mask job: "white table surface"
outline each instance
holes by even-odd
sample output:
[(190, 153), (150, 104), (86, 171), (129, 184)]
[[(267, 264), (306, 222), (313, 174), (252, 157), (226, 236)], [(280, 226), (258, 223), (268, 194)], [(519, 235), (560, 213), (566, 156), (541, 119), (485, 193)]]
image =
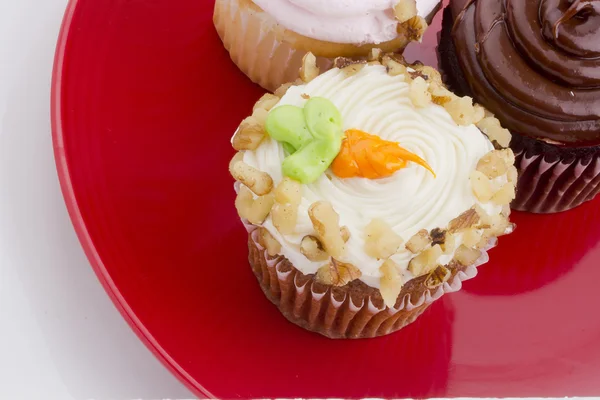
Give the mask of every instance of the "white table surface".
[(67, 0), (0, 0), (0, 399), (29, 399), (60, 400), (83, 399), (130, 399), (193, 398), (192, 394), (172, 376), (137, 338), (115, 308), (97, 280), (79, 244), (68, 216), (59, 187), (52, 150), (49, 104), (52, 66), (55, 44)]

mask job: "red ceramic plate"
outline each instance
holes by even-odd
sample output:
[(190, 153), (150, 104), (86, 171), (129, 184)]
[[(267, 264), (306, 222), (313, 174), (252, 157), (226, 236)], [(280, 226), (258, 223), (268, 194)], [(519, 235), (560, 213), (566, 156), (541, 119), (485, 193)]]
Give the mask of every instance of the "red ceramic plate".
[[(281, 397), (565, 396), (600, 394), (600, 319), (598, 315), (600, 271), (600, 199), (564, 214), (541, 216), (515, 213), (518, 229), (491, 252), (492, 261), (458, 293), (443, 297), (412, 325), (397, 333), (377, 339), (333, 341), (301, 329), (287, 322), (263, 295), (247, 263), (246, 235), (233, 207), (234, 193), (226, 167), (233, 152), (228, 138), (262, 92), (232, 65), (211, 23), (212, 0), (78, 0), (69, 4), (58, 46), (53, 87), (53, 117), (56, 158), (65, 198), (78, 235), (96, 272), (120, 311), (148, 346), (197, 395), (226, 398)], [(433, 28), (421, 49), (411, 48), (411, 56), (434, 62), (435, 32)]]

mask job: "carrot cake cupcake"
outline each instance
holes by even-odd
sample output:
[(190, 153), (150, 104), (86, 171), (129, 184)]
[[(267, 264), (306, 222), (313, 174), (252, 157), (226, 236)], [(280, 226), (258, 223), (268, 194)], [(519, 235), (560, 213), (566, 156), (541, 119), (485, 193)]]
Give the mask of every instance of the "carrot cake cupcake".
[(431, 303), (445, 293), (459, 290), (462, 281), (474, 277), (478, 266), (488, 260), (487, 250), (496, 244), (496, 237), (512, 232), (509, 204), (515, 196), (516, 172), (512, 150), (506, 148), (507, 130), (498, 127), (483, 134), (475, 125), (486, 120), (485, 110), (467, 98), (456, 97), (444, 87), (436, 70), (422, 65), (407, 65), (400, 57), (372, 50), (368, 62), (354, 63), (346, 59), (336, 59), (334, 68), (322, 74), (308, 55), (302, 68), (303, 82), (264, 96), (256, 103), (252, 115), (243, 121), (231, 141), (237, 152), (229, 166), (236, 183), (237, 196), (235, 205), (248, 230), (249, 261), (264, 293), (288, 319), (304, 328), (334, 338), (374, 337), (394, 332), (415, 320)]

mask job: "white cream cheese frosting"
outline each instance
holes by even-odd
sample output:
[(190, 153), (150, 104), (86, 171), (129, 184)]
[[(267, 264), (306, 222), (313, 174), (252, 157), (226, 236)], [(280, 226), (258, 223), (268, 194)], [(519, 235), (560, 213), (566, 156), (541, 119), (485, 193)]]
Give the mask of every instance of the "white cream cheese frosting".
[[(299, 34), (315, 39), (337, 43), (358, 44), (378, 44), (395, 39), (397, 35), (397, 22), (394, 17), (393, 8), (400, 0), (253, 0), (257, 5), (270, 15), (283, 27)], [(418, 16), (427, 17), (435, 8), (439, 4), (439, 0), (417, 0)]]
[[(458, 126), (444, 108), (433, 103), (424, 108), (416, 108), (408, 97), (409, 87), (402, 76), (390, 76), (382, 65), (365, 66), (357, 75), (349, 77), (339, 69), (332, 69), (307, 84), (291, 87), (277, 105), (304, 106), (307, 95), (328, 98), (339, 110), (343, 119), (343, 129), (358, 129), (395, 142), (424, 159), (436, 173), (436, 178), (424, 168), (412, 163), (388, 177), (374, 180), (363, 178), (338, 178), (329, 170), (314, 183), (302, 186), (302, 201), (298, 210), (298, 221), (294, 234), (282, 236), (274, 226), (269, 215), (263, 225), (282, 245), (281, 253), (299, 270), (305, 274), (314, 274), (323, 263), (311, 262), (299, 251), (302, 237), (316, 234), (307, 212), (312, 203), (321, 200), (329, 201), (340, 216), (340, 226), (347, 226), (351, 234), (344, 257), (340, 261), (351, 263), (362, 272), (361, 281), (378, 289), (381, 275), (379, 269), (384, 260), (376, 260), (365, 253), (365, 228), (375, 217), (384, 220), (406, 242), (421, 229), (444, 228), (453, 219), (476, 204), (481, 205), (490, 215), (500, 213), (501, 206), (478, 202), (472, 191), (469, 177), (481, 157), (493, 150), (493, 145), (474, 125)], [(276, 185), (282, 180), (282, 165), (285, 155), (281, 144), (267, 136), (256, 150), (245, 151), (243, 162), (269, 174)], [(402, 246), (392, 258), (397, 265), (405, 282), (413, 278), (407, 267), (413, 255)], [(443, 265), (453, 258), (452, 254), (443, 256), (438, 261)]]

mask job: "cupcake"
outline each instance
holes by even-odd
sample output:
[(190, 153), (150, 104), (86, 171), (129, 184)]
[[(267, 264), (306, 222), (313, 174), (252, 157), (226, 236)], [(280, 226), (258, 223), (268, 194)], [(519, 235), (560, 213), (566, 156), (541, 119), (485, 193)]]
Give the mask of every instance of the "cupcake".
[(512, 232), (509, 204), (515, 196), (516, 171), (513, 152), (499, 145), (507, 131), (493, 128), (486, 137), (474, 124), (485, 118), (485, 110), (468, 99), (455, 96), (441, 84), (441, 77), (432, 67), (406, 64), (400, 57), (373, 50), (368, 61), (358, 63), (345, 59), (334, 60), (335, 67), (320, 75), (317, 65), (307, 62), (301, 67), (302, 82), (261, 98), (233, 136), (232, 143), (237, 152), (229, 165), (237, 193), (235, 206), (248, 231), (249, 261), (263, 291), (288, 320), (306, 329), (334, 338), (366, 338), (388, 334), (413, 322), (431, 303), (446, 293), (460, 290), (462, 281), (476, 276), (478, 266), (488, 261), (487, 250), (496, 244), (496, 237)]
[(234, 62), (251, 80), (272, 92), (282, 84), (296, 80), (303, 57), (309, 52), (316, 56), (317, 64), (324, 69), (330, 67), (333, 58), (340, 56), (356, 58), (365, 58), (374, 46), (389, 51), (402, 51), (410, 41), (420, 40), (427, 26), (441, 5), (441, 0), (240, 0), (215, 0), (214, 22), (219, 35)]
[(516, 199), (511, 206), (515, 209), (539, 213), (552, 213), (571, 209), (595, 197), (600, 189), (600, 2), (572, 0), (478, 0), (452, 0), (444, 13), (443, 30), (439, 48), (440, 65), (451, 88), (458, 93), (472, 97), (486, 107), (512, 135), (512, 146), (520, 174)]

